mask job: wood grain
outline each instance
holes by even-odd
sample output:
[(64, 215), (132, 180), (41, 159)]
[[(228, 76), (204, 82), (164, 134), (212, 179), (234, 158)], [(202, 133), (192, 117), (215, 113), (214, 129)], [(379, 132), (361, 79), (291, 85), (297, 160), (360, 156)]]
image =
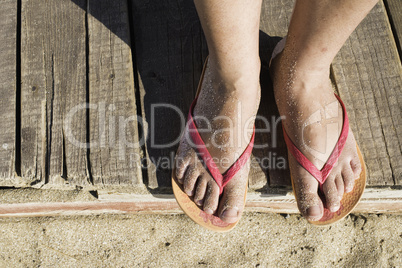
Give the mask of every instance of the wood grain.
[(88, 185), (87, 181), (86, 132), (86, 56), (85, 1), (58, 0), (56, 1), (22, 0), (21, 49), (21, 103), (22, 107), (21, 116), (21, 172), (26, 184), (39, 187), (45, 184), (55, 187), (82, 185)]
[(151, 189), (171, 187), (171, 175), (173, 160), (181, 133), (184, 128), (183, 122), (186, 118), (189, 107), (194, 97), (199, 78), (201, 73), (203, 62), (207, 55), (207, 49), (193, 1), (149, 1), (131, 0), (133, 23), (135, 40), (136, 58), (140, 90), (142, 114), (144, 121), (144, 134), (146, 138), (146, 150), (148, 185)]
[[(269, 164), (266, 172), (270, 187), (291, 187), (286, 145), (283, 138), (282, 128), (277, 107), (275, 101), (272, 84), (269, 73), (269, 64), (274, 47), (281, 38), (286, 35), (294, 3), (292, 0), (283, 0), (281, 1), (263, 1), (260, 22), (260, 57), (262, 65), (260, 81), (262, 90), (260, 108), (258, 114), (262, 116), (269, 122), (269, 132), (261, 136), (261, 142), (265, 142), (268, 146), (260, 151), (256, 150), (255, 154), (260, 155)], [(265, 180), (260, 175), (260, 181)], [(261, 123), (257, 121), (256, 126)], [(252, 172), (253, 177), (256, 176)]]
[(90, 149), (90, 162), (92, 178), (95, 185), (128, 185), (142, 183), (141, 168), (140, 164), (141, 156), (140, 146), (138, 138), (138, 124), (135, 94), (129, 23), (128, 17), (127, 2), (121, 1), (104, 0), (100, 1), (90, 0), (88, 6), (89, 61), (89, 101), (91, 106), (89, 119), (90, 131), (90, 141), (92, 145)]
[[(131, 195), (123, 199), (121, 195), (116, 199), (106, 197), (103, 201), (81, 202), (28, 203), (16, 204), (0, 204), (0, 217), (25, 217), (48, 216), (75, 215), (119, 214), (133, 213), (136, 214), (172, 214), (183, 213), (172, 195), (139, 195), (141, 196)], [(361, 200), (352, 213), (402, 213), (402, 207), (401, 192), (393, 190), (376, 190), (366, 190)], [(270, 213), (286, 213), (288, 214), (299, 213), (294, 196), (290, 195), (285, 196), (281, 195), (262, 196), (250, 194), (247, 199), (245, 209), (245, 213), (249, 212)]]
[(2, 97), (0, 99), (0, 110), (1, 114), (0, 119), (0, 186), (14, 186), (14, 181), (13, 180), (15, 168), (15, 155), (16, 121), (16, 94), (17, 88), (16, 57), (17, 53), (16, 49), (17, 37), (17, 2), (12, 0), (7, 0), (1, 2), (0, 17), (0, 36), (2, 37), (0, 41), (0, 60), (1, 64), (0, 79), (0, 93)]
[[(387, 8), (389, 20), (395, 32), (394, 33), (396, 41), (399, 46), (399, 50), (401, 50), (402, 40), (402, 1), (398, 0), (384, 0), (384, 2)], [(402, 51), (399, 51), (401, 58)]]
[(384, 7), (381, 1), (373, 9), (350, 37), (336, 57), (332, 65), (334, 78), (340, 95), (346, 106), (353, 131), (364, 156), (368, 170), (368, 185), (393, 185), (402, 183), (402, 157), (401, 152), (402, 134), (401, 102), (402, 72), (401, 64)]
[[(3, 127), (0, 131), (0, 186), (64, 187), (87, 186), (93, 183), (97, 186), (141, 184), (140, 161), (146, 159), (147, 173), (146, 181), (151, 189), (169, 188), (172, 162), (183, 127), (181, 120), (186, 117), (189, 106), (193, 98), (207, 50), (205, 41), (193, 3), (182, 0), (162, 2), (129, 0), (130, 11), (125, 1), (61, 0), (46, 2), (38, 0), (22, 0), (21, 23), (21, 178), (14, 177), (17, 73), (17, 2), (9, 0), (2, 2), (0, 30), (4, 37), (0, 42), (0, 58), (2, 65), (0, 75), (0, 91), (5, 97), (1, 101)], [(401, 124), (401, 101), (402, 69), (390, 22), (400, 45), (401, 5), (399, 1), (387, 0), (389, 20), (384, 6), (381, 1), (350, 37), (334, 61), (331, 72), (338, 90), (346, 105), (354, 133), (364, 154), (369, 173), (368, 182), (371, 186), (402, 185)], [(262, 64), (261, 82), (263, 98), (259, 113), (272, 124), (279, 115), (273, 101), (271, 82), (268, 76), (268, 62), (275, 43), (286, 34), (294, 0), (263, 1), (261, 18), (260, 49)], [(264, 192), (265, 187), (290, 186), (287, 170), (267, 168), (254, 161), (250, 174), (250, 190)], [(276, 148), (254, 149), (253, 160), (286, 157), (286, 148), (278, 132)], [(139, 124), (144, 134), (138, 131), (137, 113), (134, 79), (138, 81), (142, 120)], [(128, 16), (131, 11), (135, 48), (135, 60), (133, 68)], [(134, 145), (146, 137), (145, 157), (138, 147), (122, 145), (120, 138)], [(256, 142), (272, 144), (272, 133), (257, 135)], [(87, 159), (87, 138), (95, 146), (90, 148)], [(257, 126), (263, 128), (263, 122), (256, 122)], [(85, 105), (89, 99), (90, 105), (88, 110)], [(121, 124), (127, 127), (120, 131)]]
[[(189, 106), (193, 99), (200, 75), (204, 59), (207, 54), (205, 42), (193, 4), (181, 1), (177, 4), (172, 2), (163, 3), (155, 3), (132, 1), (137, 64), (143, 117), (148, 124), (148, 128), (144, 128), (147, 139), (146, 148), (146, 155), (148, 162), (148, 187), (157, 189), (170, 186), (171, 169), (163, 168), (160, 164), (166, 159), (172, 160), (177, 147), (177, 143), (165, 148), (158, 148), (154, 145), (165, 144), (175, 140), (179, 137), (183, 127), (180, 123), (180, 116), (186, 118)], [(279, 155), (273, 156), (277, 149), (271, 151), (255, 149), (249, 179), (249, 188), (257, 191), (267, 186), (267, 179), (268, 169), (262, 167), (261, 162), (274, 161), (278, 156), (283, 158), (283, 144), (279, 146), (282, 151)], [(280, 169), (271, 169), (278, 179), (273, 185), (290, 185), (289, 176)], [(271, 116), (277, 116), (277, 112), (264, 112), (265, 107), (272, 108), (273, 98), (262, 109), (261, 115), (266, 117), (271, 123)], [(169, 107), (152, 111), (152, 105), (166, 103)], [(264, 143), (265, 136), (260, 133), (255, 137), (258, 142)], [(264, 128), (264, 122), (260, 121), (256, 127)], [(179, 108), (180, 115), (175, 112), (172, 107)], [(271, 52), (275, 40), (270, 40)], [(269, 83), (264, 84), (269, 87)]]

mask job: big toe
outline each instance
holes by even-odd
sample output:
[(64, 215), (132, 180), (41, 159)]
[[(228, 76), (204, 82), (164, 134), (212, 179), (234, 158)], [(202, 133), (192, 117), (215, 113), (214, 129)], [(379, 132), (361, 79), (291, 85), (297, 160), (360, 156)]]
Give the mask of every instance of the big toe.
[(322, 218), (323, 214), (323, 204), (318, 194), (318, 182), (314, 178), (309, 175), (305, 174), (301, 179), (295, 181), (295, 192), (297, 199), (298, 206), (300, 211), (305, 218), (310, 221), (316, 221)]
[(298, 199), (298, 203), (299, 209), (304, 217), (308, 220), (311, 221), (316, 221), (322, 218), (323, 214), (323, 205), (321, 200), (317, 193), (303, 193), (299, 195)]
[(240, 218), (244, 208), (245, 197), (246, 191), (246, 186), (242, 179), (236, 180), (234, 179), (227, 184), (224, 189), (224, 193), (220, 202), (219, 215), (222, 221), (229, 223), (237, 222)]

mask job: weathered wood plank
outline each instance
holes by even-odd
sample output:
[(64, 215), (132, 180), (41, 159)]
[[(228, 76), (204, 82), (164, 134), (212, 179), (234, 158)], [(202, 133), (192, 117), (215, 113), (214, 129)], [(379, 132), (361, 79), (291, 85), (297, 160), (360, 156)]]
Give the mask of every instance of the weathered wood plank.
[[(294, 2), (293, 0), (284, 0), (280, 1), (263, 1), (260, 22), (260, 56), (262, 65), (260, 82), (262, 91), (259, 115), (262, 115), (269, 123), (270, 127), (268, 133), (263, 133), (262, 138), (269, 146), (261, 151), (260, 155), (265, 158), (268, 165), (267, 169), (269, 184), (271, 187), (284, 186), (288, 187), (291, 186), (287, 155), (287, 149), (283, 137), (282, 128), (279, 117), (279, 113), (277, 109), (273, 92), (272, 83), (269, 76), (269, 63), (273, 49), (280, 38), (286, 35)], [(256, 127), (260, 123), (257, 120)], [(264, 179), (262, 176), (260, 180)]]
[(15, 165), (15, 149), (16, 119), (16, 92), (17, 88), (16, 71), (16, 64), (17, 24), (17, 2), (12, 0), (7, 0), (1, 2), (0, 17), (0, 36), (2, 37), (0, 41), (0, 60), (1, 64), (0, 75), (0, 92), (1, 96), (0, 103), (0, 109), (1, 113), (0, 122), (0, 184), (2, 186), (13, 186), (14, 184), (12, 178), (14, 177)]
[[(399, 49), (401, 49), (402, 43), (402, 1), (398, 0), (384, 0), (385, 5), (386, 5), (390, 22), (394, 30), (396, 35), (395, 38), (396, 39), (398, 44), (399, 44)], [(402, 51), (399, 51), (399, 53), (402, 53)]]
[(268, 67), (269, 58), (275, 45), (279, 38), (272, 38), (262, 33), (260, 35), (260, 56), (262, 64), (260, 77), (261, 91), (261, 103), (256, 117), (255, 126), (256, 131), (252, 162), (249, 178), (249, 188), (259, 191), (263, 188), (267, 189), (266, 187), (291, 186), (288, 166), (286, 146), (283, 139), (281, 121), (276, 105)]
[[(161, 148), (156, 147), (161, 144), (176, 140), (179, 136), (183, 126), (179, 124), (181, 118), (186, 118), (187, 112), (193, 98), (207, 50), (205, 42), (193, 4), (185, 2), (175, 3), (145, 3), (133, 0), (133, 9), (134, 27), (137, 57), (136, 56), (138, 71), (143, 115), (149, 127), (145, 129), (148, 166), (148, 187), (153, 188), (162, 188), (170, 185), (171, 167), (167, 168), (162, 167), (167, 162), (171, 163), (177, 147), (177, 143)], [(260, 161), (270, 161), (268, 150), (267, 155), (261, 154), (262, 150), (253, 150), (254, 155), (251, 168), (249, 185), (251, 189), (259, 189), (265, 187), (267, 183), (266, 175), (267, 169), (262, 169)], [(165, 108), (159, 107), (152, 111), (153, 104), (169, 104)], [(256, 139), (263, 143), (264, 135), (258, 134)], [(176, 107), (180, 109), (181, 113), (177, 115)]]
[(40, 186), (47, 183), (50, 187), (59, 187), (69, 185), (85, 185), (87, 176), (86, 137), (86, 57), (85, 0), (60, 0), (54, 1), (22, 0), (21, 57), (21, 102), (22, 106), (21, 117), (21, 173), (27, 185)]
[(140, 145), (138, 139), (138, 128), (137, 124), (134, 82), (127, 3), (126, 1), (99, 0), (90, 0), (88, 6), (89, 56), (89, 100), (91, 105), (89, 122), (90, 128), (90, 141), (92, 145), (90, 149), (90, 162), (92, 178), (95, 185), (129, 185), (142, 183), (140, 160), (141, 160)]
[[(264, 63), (267, 59), (267, 56), (271, 55), (274, 47), (279, 38), (267, 38), (267, 43), (260, 39), (261, 54), (260, 56), (262, 64), (260, 77), (261, 89), (261, 102), (256, 121), (256, 130), (260, 131), (256, 135), (257, 145), (263, 148), (254, 147), (253, 154), (258, 159), (259, 167), (251, 169), (250, 176), (250, 187), (256, 189), (256, 186), (263, 186), (264, 182), (268, 182), (269, 187), (287, 187), (291, 186), (286, 144), (283, 138), (281, 120), (275, 101), (272, 85), (272, 82), (270, 78), (268, 65)], [(265, 176), (257, 176), (260, 169), (264, 171)]]
[[(183, 213), (172, 195), (141, 195), (137, 196), (133, 195), (114, 195), (108, 196), (100, 195), (103, 201), (81, 202), (28, 203), (14, 204), (0, 204), (0, 217), (25, 217), (48, 216), (78, 215), (119, 214), (133, 213), (138, 214), (176, 214)], [(361, 200), (352, 213), (402, 213), (402, 203), (400, 190), (373, 190), (366, 190)], [(250, 212), (299, 214), (299, 212), (293, 195), (278, 195), (262, 196), (254, 194), (249, 194), (245, 208), (245, 213)]]
[(146, 140), (146, 148), (148, 183), (149, 188), (161, 188), (170, 186), (171, 170), (180, 135), (184, 127), (181, 120), (185, 121), (189, 107), (194, 97), (204, 60), (207, 54), (207, 49), (193, 1), (150, 1), (130, 0), (132, 8), (136, 54), (143, 119), (147, 124), (144, 129)]
[[(272, 1), (264, 0), (262, 2), (262, 6), (260, 24), (260, 29), (266, 34), (273, 36), (277, 36), (281, 37), (286, 36), (295, 0), (286, 0)], [(271, 55), (268, 55), (269, 58)]]
[(341, 97), (346, 105), (353, 131), (363, 153), (368, 170), (368, 185), (387, 185), (402, 184), (402, 163), (401, 159), (402, 129), (401, 106), (402, 68), (383, 4), (379, 2), (372, 10), (347, 41), (333, 62), (333, 74)]

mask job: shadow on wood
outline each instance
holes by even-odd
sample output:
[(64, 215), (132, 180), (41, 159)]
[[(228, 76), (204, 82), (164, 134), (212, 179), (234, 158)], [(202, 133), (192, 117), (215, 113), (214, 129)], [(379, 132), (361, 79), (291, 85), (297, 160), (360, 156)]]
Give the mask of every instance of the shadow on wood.
[[(269, 63), (271, 59), (272, 52), (275, 46), (281, 39), (280, 37), (272, 37), (260, 30), (259, 43), (259, 50), (261, 62), (260, 85), (261, 83), (261, 100), (259, 109), (257, 114), (256, 127), (260, 132), (256, 134), (256, 141), (253, 152), (254, 157), (259, 161), (259, 166), (266, 176), (265, 180), (268, 180), (267, 186), (273, 187), (284, 186), (290, 186), (290, 180), (288, 166), (286, 145), (284, 141), (281, 122), (278, 110), (275, 101), (272, 82), (269, 72)], [(260, 177), (253, 174), (257, 168), (253, 167), (250, 177), (250, 185), (256, 184), (261, 186), (261, 183), (253, 182)], [(266, 186), (261, 189), (255, 190), (265, 192)]]
[[(142, 120), (139, 132), (140, 140), (145, 138), (145, 151), (146, 161), (142, 161), (145, 181), (150, 189), (157, 189), (159, 193), (165, 188), (169, 189), (172, 166), (180, 137), (187, 117), (187, 113), (194, 96), (204, 61), (208, 53), (206, 43), (196, 11), (193, 3), (188, 1), (148, 2), (132, 0), (129, 4), (131, 15), (131, 32), (132, 42), (135, 46), (134, 63), (138, 77), (136, 88), (140, 92), (135, 96), (140, 99), (141, 112)], [(268, 65), (273, 48), (280, 38), (273, 38), (260, 31), (260, 50), (262, 65), (261, 78), (262, 98), (258, 116), (261, 120), (256, 120), (256, 128), (268, 129), (268, 133), (256, 133), (256, 142), (261, 148), (255, 148), (253, 153), (258, 165), (254, 165), (250, 174), (250, 186), (260, 190), (268, 185), (275, 186), (289, 185), (289, 181), (287, 169), (278, 168), (275, 162), (281, 158), (287, 163), (279, 118), (273, 95), (272, 86), (268, 70)], [(106, 16), (101, 16), (102, 5), (91, 5), (88, 12), (112, 32), (129, 45), (130, 37), (119, 24), (113, 22)], [(267, 184), (269, 173), (272, 180)], [(271, 125), (266, 127), (266, 121)]]
[(144, 127), (144, 133), (146, 137), (146, 147), (148, 182), (149, 188), (154, 189), (170, 188), (171, 169), (178, 144), (187, 116), (187, 112), (195, 93), (203, 62), (207, 55), (207, 47), (193, 2), (189, 1), (170, 1), (158, 2), (152, 1), (148, 2), (132, 0), (131, 1), (136, 58), (137, 71), (139, 78), (139, 87), (141, 100), (143, 120), (147, 123)]

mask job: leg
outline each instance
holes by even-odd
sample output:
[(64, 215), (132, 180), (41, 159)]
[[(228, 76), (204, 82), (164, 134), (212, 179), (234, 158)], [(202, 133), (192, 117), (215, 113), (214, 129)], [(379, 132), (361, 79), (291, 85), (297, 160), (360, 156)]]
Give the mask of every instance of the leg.
[[(245, 138), (243, 130), (252, 128), (254, 122), (249, 120), (255, 116), (259, 103), (260, 96), (259, 79), (260, 64), (258, 52), (259, 20), (261, 1), (250, 0), (246, 1), (239, 0), (231, 1), (196, 0), (195, 3), (207, 41), (210, 54), (200, 93), (194, 111), (194, 117), (203, 117), (207, 120), (195, 120), (199, 129), (208, 129), (208, 131), (202, 131), (201, 136), (212, 157), (220, 161), (215, 161), (221, 173), (226, 171), (244, 150), (250, 140), (250, 135)], [(183, 184), (184, 189), (189, 196), (193, 196), (196, 203), (202, 206), (206, 213), (213, 214), (218, 210), (221, 219), (229, 223), (235, 222), (241, 215), (244, 203), (244, 196), (248, 180), (249, 164), (242, 168), (225, 187), (222, 199), (219, 203), (219, 188), (197, 157), (195, 152), (183, 135), (176, 157), (176, 179)]]
[[(329, 70), (331, 62), (348, 37), (375, 4), (378, 0), (340, 0), (336, 1), (328, 0), (297, 0), (292, 17), (284, 50), (273, 61), (272, 68), (275, 96), (280, 114), (285, 116), (284, 125), (289, 136), (295, 144), (318, 169), (322, 168), (332, 151), (338, 139), (343, 121), (341, 108), (333, 94), (329, 78)], [(337, 164), (324, 184), (323, 188), (328, 206), (332, 212), (339, 210), (342, 193), (352, 191), (355, 178), (360, 174), (361, 168), (356, 149), (353, 133), (349, 130), (349, 134), (346, 144)], [(318, 182), (290, 156), (290, 168), (294, 183), (300, 211), (308, 220), (317, 220), (322, 217), (323, 205), (317, 194)], [(309, 120), (316, 123), (305, 125)]]

